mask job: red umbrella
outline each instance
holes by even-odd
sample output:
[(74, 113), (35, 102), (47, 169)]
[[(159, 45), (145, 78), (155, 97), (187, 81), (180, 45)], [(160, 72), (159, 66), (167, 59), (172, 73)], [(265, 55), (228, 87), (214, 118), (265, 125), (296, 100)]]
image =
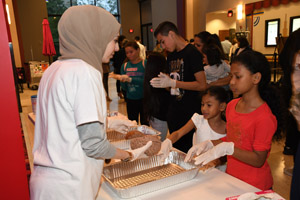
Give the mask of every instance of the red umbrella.
[(42, 25), (43, 23), (43, 55), (48, 56), (49, 56), (49, 63), (50, 61), (50, 56), (56, 55), (56, 53), (55, 49), (51, 32), (48, 20), (46, 19), (44, 19)]

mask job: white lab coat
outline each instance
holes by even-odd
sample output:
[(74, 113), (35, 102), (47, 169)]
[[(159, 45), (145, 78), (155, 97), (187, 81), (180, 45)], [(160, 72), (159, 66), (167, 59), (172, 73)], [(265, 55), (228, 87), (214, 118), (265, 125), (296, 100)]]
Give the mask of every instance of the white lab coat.
[(67, 200), (83, 200), (95, 199), (99, 187), (101, 175), (103, 167), (103, 160), (87, 157), (81, 146), (78, 132), (76, 127), (81, 124), (98, 121), (105, 125), (107, 108), (106, 109), (105, 93), (103, 87), (101, 73), (81, 59), (68, 59), (55, 61), (45, 72), (42, 78), (39, 86), (35, 130), (34, 147), (33, 151), (34, 159), (34, 170), (31, 176), (30, 185), (31, 199), (56, 200), (62, 199)]

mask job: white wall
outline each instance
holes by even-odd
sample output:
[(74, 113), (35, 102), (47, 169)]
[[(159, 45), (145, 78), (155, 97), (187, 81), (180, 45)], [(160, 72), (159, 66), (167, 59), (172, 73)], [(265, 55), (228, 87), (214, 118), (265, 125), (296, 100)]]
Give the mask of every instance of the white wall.
[(287, 16), (287, 26), (288, 32), (289, 34), (289, 29), (290, 17), (292, 16), (296, 16), (300, 15), (300, 2), (294, 3), (292, 2), (286, 5), (281, 5), (276, 7), (272, 7), (272, 6), (266, 9), (259, 10), (255, 10), (255, 12), (259, 12), (260, 11), (265, 12), (261, 15), (254, 15), (253, 21), (255, 21), (256, 17), (260, 17), (260, 20), (257, 26), (253, 26), (253, 42), (252, 44), (254, 49), (263, 53), (264, 54), (270, 54), (274, 53), (274, 47), (264, 47), (265, 41), (265, 20), (275, 19), (276, 18), (280, 18), (280, 31), (281, 35), (283, 32), (285, 17), (286, 14)]
[(227, 12), (225, 13), (207, 13), (206, 16), (206, 31), (210, 32), (210, 33), (219, 35), (219, 30), (227, 30), (231, 28), (235, 29), (236, 27), (236, 17), (235, 13), (233, 17), (227, 17)]
[(153, 0), (151, 1), (152, 13), (152, 23), (154, 30), (155, 30), (160, 23), (164, 21), (170, 21), (177, 25), (177, 9), (176, 0)]
[[(169, 21), (177, 25), (177, 5), (176, 0), (153, 0), (151, 1), (152, 15), (152, 26), (154, 31), (160, 23), (165, 21)], [(156, 39), (154, 37), (153, 42), (155, 47), (155, 43)]]
[(206, 30), (206, 13), (208, 13), (218, 11), (231, 9), (236, 8), (238, 4), (246, 4), (259, 1), (260, 0), (238, 0), (240, 1), (232, 0), (198, 0), (194, 1), (194, 8), (197, 10), (194, 10), (195, 19), (194, 22), (194, 31), (197, 33)]
[(193, 13), (194, 15), (193, 20), (194, 24), (193, 31), (194, 29), (194, 34), (196, 34), (202, 31), (205, 31), (206, 29), (206, 18), (207, 8), (209, 7), (210, 1), (206, 0), (195, 0), (194, 3), (194, 8)]

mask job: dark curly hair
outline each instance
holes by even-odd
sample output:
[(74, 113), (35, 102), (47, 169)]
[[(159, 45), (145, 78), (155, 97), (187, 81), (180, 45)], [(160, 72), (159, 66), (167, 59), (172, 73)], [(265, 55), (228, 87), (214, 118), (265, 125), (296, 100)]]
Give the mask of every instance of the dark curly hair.
[[(225, 90), (224, 87), (220, 86), (211, 86), (201, 93), (201, 97), (208, 94), (208, 95), (212, 96), (221, 103), (228, 103), (230, 98), (228, 91)], [(225, 121), (226, 121), (226, 118), (225, 111), (221, 113), (221, 119)]]
[(237, 63), (241, 64), (247, 68), (252, 74), (259, 72), (261, 75), (261, 79), (258, 86), (258, 91), (261, 97), (268, 105), (275, 116), (277, 120), (277, 129), (273, 137), (278, 140), (282, 138), (282, 132), (285, 128), (285, 124), (284, 120), (287, 113), (284, 106), (279, 106), (283, 103), (281, 95), (276, 87), (270, 84), (271, 76), (271, 71), (270, 66), (265, 56), (259, 52), (255, 51), (247, 51), (240, 54), (233, 59), (232, 63)]

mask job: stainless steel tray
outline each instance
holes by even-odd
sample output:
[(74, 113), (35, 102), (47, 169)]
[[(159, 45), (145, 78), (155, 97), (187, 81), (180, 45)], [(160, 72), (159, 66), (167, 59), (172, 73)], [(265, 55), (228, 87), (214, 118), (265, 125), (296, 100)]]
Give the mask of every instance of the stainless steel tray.
[[(111, 130), (107, 130), (107, 138), (115, 147), (126, 150), (126, 149), (130, 149), (130, 140), (126, 140), (125, 137), (126, 134), (123, 134), (117, 131), (110, 129)], [(138, 126), (133, 126), (129, 127), (129, 131), (133, 130), (137, 130), (145, 134), (150, 135), (158, 135), (162, 134), (158, 131), (148, 126), (144, 125), (140, 125)]]
[(150, 135), (158, 135), (162, 134), (160, 132), (156, 130), (151, 127), (144, 125), (136, 125), (138, 126), (133, 126), (129, 127), (129, 131), (133, 130), (137, 130), (145, 134)]
[(184, 159), (186, 154), (182, 152), (175, 151), (171, 151), (168, 157), (163, 164), (160, 161), (160, 156), (153, 156), (149, 158), (144, 159), (140, 159), (132, 162), (121, 162), (117, 163), (104, 167), (103, 172), (103, 176), (107, 182), (109, 187), (121, 198), (130, 198), (161, 189), (186, 181), (194, 178), (198, 172), (198, 167), (191, 162), (185, 164)]

